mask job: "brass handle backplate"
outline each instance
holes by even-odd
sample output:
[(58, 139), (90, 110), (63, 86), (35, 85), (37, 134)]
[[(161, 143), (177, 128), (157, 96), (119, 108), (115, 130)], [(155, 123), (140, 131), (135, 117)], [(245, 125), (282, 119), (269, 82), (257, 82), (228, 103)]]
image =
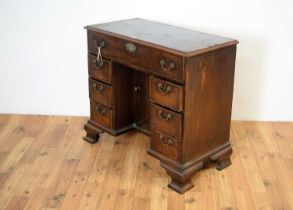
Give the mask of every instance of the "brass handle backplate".
[(104, 85), (100, 85), (98, 86), (95, 82), (93, 85), (95, 89), (98, 93), (102, 93), (103, 92), (105, 88)]
[(125, 47), (128, 52), (133, 53), (135, 52), (137, 48), (135, 44), (128, 42), (126, 44), (125, 42)]
[(162, 84), (160, 81), (157, 85), (159, 91), (166, 95), (170, 93), (172, 91), (172, 87), (169, 85)]
[(101, 115), (105, 115), (106, 113), (106, 109), (100, 106), (96, 106), (96, 111)]
[(103, 41), (99, 42), (96, 40), (94, 40), (93, 43), (94, 45), (97, 49), (102, 48), (106, 46), (106, 43)]
[(167, 65), (165, 60), (163, 59), (161, 59), (160, 61), (161, 69), (162, 67), (163, 71), (167, 72), (170, 71), (175, 70), (175, 66), (174, 62), (170, 62), (168, 66)]
[(94, 58), (93, 63), (97, 70), (98, 69), (102, 69), (103, 68), (103, 64), (104, 64), (102, 59), (100, 60), (95, 59)]
[(169, 138), (164, 138), (164, 135), (161, 134), (159, 138), (160, 138), (161, 145), (162, 144), (172, 145), (173, 143), (173, 139)]
[(158, 112), (160, 119), (167, 121), (171, 119), (172, 115), (171, 113), (167, 113), (162, 111), (163, 110), (159, 110)]

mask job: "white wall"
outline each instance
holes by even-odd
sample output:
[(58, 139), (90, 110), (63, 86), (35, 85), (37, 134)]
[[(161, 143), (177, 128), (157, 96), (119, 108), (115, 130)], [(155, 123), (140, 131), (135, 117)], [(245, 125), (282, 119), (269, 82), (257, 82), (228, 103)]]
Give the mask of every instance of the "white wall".
[(221, 1), (215, 0), (195, 1), (167, 1), (149, 0), (145, 1), (131, 0), (116, 1), (112, 0), (17, 0), (0, 0), (0, 112), (5, 113), (76, 115), (89, 115), (89, 109), (87, 83), (87, 63), (86, 32), (82, 27), (86, 25), (128, 18), (139, 17), (163, 22), (188, 28), (235, 38), (239, 40), (236, 67), (233, 113), (233, 119), (258, 120), (293, 120), (293, 1), (289, 0), (233, 0)]

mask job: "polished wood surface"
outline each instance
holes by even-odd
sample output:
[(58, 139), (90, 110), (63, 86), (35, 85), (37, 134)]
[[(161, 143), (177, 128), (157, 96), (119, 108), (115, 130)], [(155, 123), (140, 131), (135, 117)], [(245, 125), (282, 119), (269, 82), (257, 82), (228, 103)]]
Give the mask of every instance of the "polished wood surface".
[(175, 138), (164, 133), (160, 131), (154, 127), (152, 127), (152, 130), (151, 135), (152, 140), (150, 143), (150, 149), (151, 149), (158, 152), (160, 154), (170, 159), (172, 159), (176, 161), (180, 161), (182, 154), (182, 149), (181, 138)]
[(106, 106), (111, 108), (113, 105), (112, 99), (113, 100), (112, 88), (111, 86), (98, 81), (97, 80), (89, 79), (89, 97), (98, 102)]
[(156, 45), (183, 53), (188, 54), (195, 53), (199, 51), (206, 50), (214, 50), (216, 46), (218, 46), (230, 44), (234, 45), (237, 41), (233, 39), (223, 37), (200, 32), (183, 28), (148, 20), (137, 18), (134, 19), (124, 20), (87, 26), (87, 29), (99, 32), (107, 32), (117, 36), (122, 36), (130, 38), (134, 41), (140, 41)]
[[(186, 149), (184, 153), (184, 162), (190, 161), (197, 157), (199, 157), (210, 151), (211, 149), (219, 147), (221, 145), (229, 144), (229, 133), (231, 116), (234, 76), (234, 70), (236, 51), (236, 46), (231, 47), (190, 58), (187, 62), (186, 81), (186, 89), (190, 91), (185, 96), (185, 113), (184, 117), (185, 131), (184, 129), (185, 135), (183, 145)], [(197, 142), (197, 147), (193, 146), (195, 141)]]
[(112, 64), (113, 70), (113, 87), (114, 91), (113, 100), (115, 102), (113, 107), (114, 111), (115, 118), (114, 119), (115, 129), (120, 129), (124, 130), (125, 129), (127, 130), (129, 126), (132, 127), (133, 119), (133, 108), (128, 104), (132, 104), (131, 100), (133, 100), (133, 85), (132, 75), (133, 73), (131, 69), (125, 66), (120, 65), (115, 63)]
[(151, 84), (150, 99), (152, 102), (157, 103), (180, 112), (183, 111), (183, 107), (184, 101), (183, 103), (184, 95), (184, 91), (182, 86), (163, 80), (153, 77), (151, 77), (150, 86)]
[[(134, 123), (134, 127), (147, 134), (149, 134), (150, 130), (150, 79), (149, 75), (138, 71), (133, 71), (132, 69), (133, 89), (133, 96), (131, 99), (133, 103), (132, 104), (132, 108), (133, 106), (132, 112), (134, 117), (133, 121)], [(130, 100), (130, 98), (127, 99)], [(128, 105), (129, 107), (129, 102)]]
[(194, 178), (195, 187), (181, 195), (166, 187), (170, 179), (155, 159), (146, 154), (150, 141), (149, 137), (139, 132), (134, 131), (115, 137), (105, 133), (101, 136), (98, 144), (93, 145), (80, 140), (80, 136), (84, 135), (83, 127), (86, 117), (25, 116), (15, 115), (0, 115), (0, 209), (6, 210), (25, 209), (56, 209), (73, 210), (77, 209), (88, 210), (122, 209), (159, 210), (230, 209), (246, 210), (261, 209), (293, 209), (293, 170), (292, 166), (293, 154), (293, 123), (267, 122), (250, 122), (232, 121), (231, 132), (231, 141), (234, 151), (232, 158), (233, 164), (225, 170), (219, 172), (208, 166), (202, 171), (198, 172)]
[(181, 138), (182, 136), (182, 118), (183, 118), (181, 113), (177, 113), (168, 109), (162, 107), (158, 105), (152, 104), (151, 107), (151, 125), (156, 128), (175, 137)]
[(114, 120), (113, 119), (113, 113), (111, 109), (101, 104), (96, 102), (93, 100), (91, 100), (90, 103), (90, 109), (91, 117), (94, 121), (98, 123), (102, 126), (112, 129), (113, 129)]
[[(88, 52), (96, 55), (98, 54), (98, 50), (97, 46), (100, 46), (102, 42), (105, 45), (101, 48), (102, 56), (115, 61), (126, 65), (133, 68), (146, 72), (152, 72), (158, 75), (175, 80), (181, 82), (184, 80), (183, 65), (183, 57), (176, 55), (165, 50), (160, 50), (147, 46), (143, 43), (139, 43), (134, 41), (129, 42), (124, 38), (120, 38), (98, 32), (88, 30)], [(161, 66), (160, 62), (163, 59), (167, 68), (171, 62), (174, 64), (174, 70), (170, 71), (164, 71)], [(133, 44), (136, 48), (134, 52), (129, 52), (126, 47), (127, 42)]]
[(104, 82), (110, 84), (112, 83), (112, 63), (104, 59), (101, 66), (97, 65), (96, 60), (97, 56), (91, 55), (92, 54), (88, 54), (88, 70), (89, 76), (97, 80), (103, 81)]

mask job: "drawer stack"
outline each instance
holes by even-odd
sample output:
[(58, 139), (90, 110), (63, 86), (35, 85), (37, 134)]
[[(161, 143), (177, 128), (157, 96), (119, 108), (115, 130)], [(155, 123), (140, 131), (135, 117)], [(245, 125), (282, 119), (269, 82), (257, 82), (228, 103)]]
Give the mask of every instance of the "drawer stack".
[[(97, 35), (95, 39), (91, 39), (91, 33), (89, 33), (88, 46), (88, 67), (89, 81), (88, 83), (89, 87), (90, 109), (90, 119), (86, 126), (87, 133), (91, 130), (97, 129), (100, 131), (105, 131), (113, 135), (117, 135), (130, 129), (133, 127), (132, 110), (133, 87), (132, 80), (132, 70), (125, 66), (120, 65), (113, 61), (113, 58), (106, 55), (106, 49), (109, 47), (108, 42), (100, 41)], [(102, 60), (98, 55), (103, 56)], [(97, 133), (97, 131), (93, 131), (93, 133)]]
[(113, 129), (113, 113), (112, 109), (113, 107), (112, 74), (112, 65), (111, 61), (104, 59), (102, 61), (98, 62), (95, 55), (89, 54), (88, 57), (88, 62), (89, 84), (89, 91), (91, 120), (98, 124), (101, 127), (105, 129)]
[(151, 91), (150, 89), (151, 111), (151, 141), (150, 148), (149, 152), (154, 155), (159, 154), (170, 160), (176, 161), (180, 161), (181, 156), (182, 140), (183, 106), (183, 87), (174, 83), (153, 77), (151, 77), (150, 83)]

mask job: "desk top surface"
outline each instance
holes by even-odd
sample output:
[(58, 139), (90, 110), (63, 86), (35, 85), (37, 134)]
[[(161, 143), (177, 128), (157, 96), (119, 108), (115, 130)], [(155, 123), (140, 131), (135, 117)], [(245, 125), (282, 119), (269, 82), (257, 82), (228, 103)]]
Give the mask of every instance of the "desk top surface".
[(84, 27), (89, 30), (103, 31), (112, 33), (116, 35), (122, 36), (133, 39), (167, 48), (184, 53), (190, 53), (203, 50), (206, 50), (210, 48), (218, 48), (224, 46), (234, 45), (238, 43), (235, 39), (232, 39), (200, 32), (170, 25), (143, 19), (136, 18), (134, 19), (124, 20), (100, 24), (92, 25)]

